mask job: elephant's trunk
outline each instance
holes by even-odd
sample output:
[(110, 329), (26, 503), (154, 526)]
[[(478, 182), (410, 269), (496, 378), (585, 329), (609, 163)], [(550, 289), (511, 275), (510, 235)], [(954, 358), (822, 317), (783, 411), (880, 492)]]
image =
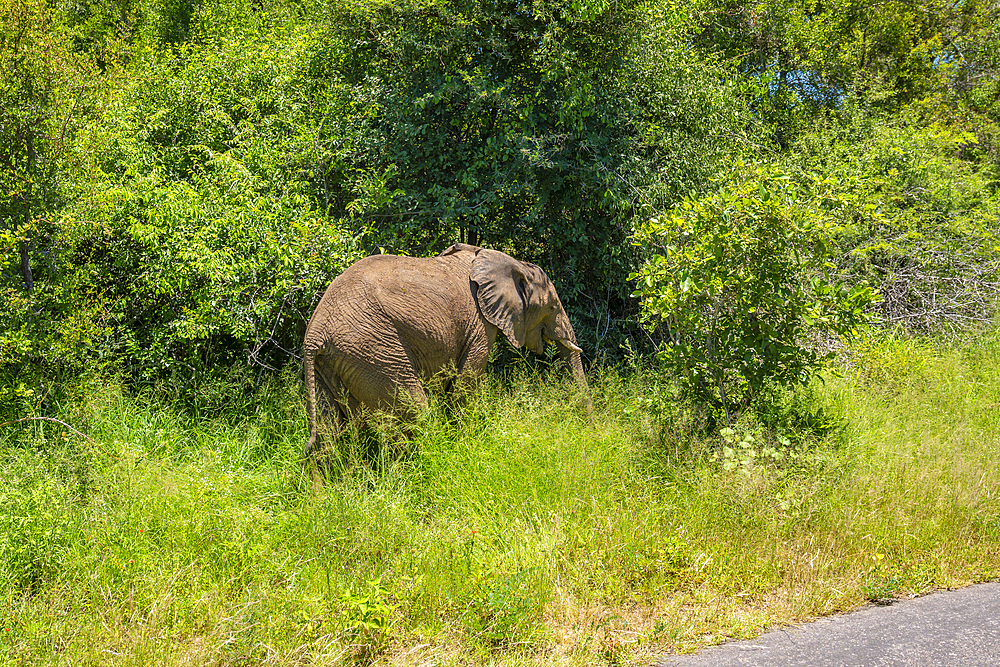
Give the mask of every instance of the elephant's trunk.
[(567, 315), (563, 309), (559, 309), (556, 315), (555, 324), (552, 338), (556, 341), (560, 356), (571, 368), (575, 381), (582, 391), (584, 396), (584, 402), (588, 415), (592, 414), (593, 408), (592, 401), (581, 358), (582, 350), (577, 344), (575, 333)]
[(581, 351), (574, 341), (575, 337), (571, 330), (569, 339), (564, 340), (560, 340), (558, 345), (560, 357), (568, 364), (572, 370), (573, 376), (584, 395), (585, 407), (588, 415), (591, 415), (593, 411), (593, 404), (586, 377), (582, 366)]

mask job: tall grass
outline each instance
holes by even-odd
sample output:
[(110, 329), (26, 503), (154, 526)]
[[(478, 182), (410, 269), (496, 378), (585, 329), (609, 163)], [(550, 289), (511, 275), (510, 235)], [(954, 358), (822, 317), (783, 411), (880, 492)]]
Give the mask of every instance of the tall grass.
[(198, 416), (172, 402), (169, 391), (134, 394), (105, 379), (77, 383), (52, 413), (93, 438), (91, 442), (51, 422), (25, 422), (0, 429), (0, 657), (1, 664), (201, 665), (386, 663), (615, 664), (755, 633), (769, 624), (803, 620), (874, 601), (998, 576), (1000, 524), (995, 466), (1000, 350), (992, 341), (966, 350), (873, 338), (854, 352), (852, 370), (784, 400), (759, 418), (748, 418), (720, 434), (706, 429), (697, 411), (672, 397), (668, 384), (652, 373), (604, 371), (594, 377), (595, 414), (590, 420), (577, 409), (572, 387), (547, 374), (493, 380), (463, 409), (435, 405), (408, 433), (406, 447), (375, 434), (353, 434), (343, 443), (346, 464), (317, 493), (303, 479), (300, 455), (307, 433), (296, 381), (289, 376), (250, 396), (211, 386)]

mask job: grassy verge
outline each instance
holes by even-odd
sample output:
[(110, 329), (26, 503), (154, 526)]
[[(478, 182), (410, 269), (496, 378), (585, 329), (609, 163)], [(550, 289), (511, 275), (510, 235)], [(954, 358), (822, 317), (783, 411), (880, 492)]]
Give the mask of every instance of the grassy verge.
[[(999, 432), (1000, 347), (991, 342), (960, 351), (875, 339), (858, 349), (853, 370), (786, 401), (766, 426), (749, 420), (718, 436), (699, 432), (697, 416), (665, 395), (652, 375), (604, 373), (594, 381), (596, 413), (589, 421), (574, 407), (570, 387), (535, 376), (490, 386), (459, 416), (435, 409), (414, 429), (409, 453), (350, 467), (317, 494), (301, 478), (299, 454), (306, 437), (304, 413), (292, 378), (195, 418), (155, 395), (131, 396), (115, 384), (96, 381), (78, 384), (54, 414), (94, 438), (91, 442), (51, 422), (20, 423), (0, 429), (0, 664), (226, 665), (265, 664), (619, 664), (755, 633), (770, 624), (810, 619), (876, 600), (994, 578), (1000, 573), (1000, 475), (993, 464)], [(347, 448), (368, 448), (359, 436)]]

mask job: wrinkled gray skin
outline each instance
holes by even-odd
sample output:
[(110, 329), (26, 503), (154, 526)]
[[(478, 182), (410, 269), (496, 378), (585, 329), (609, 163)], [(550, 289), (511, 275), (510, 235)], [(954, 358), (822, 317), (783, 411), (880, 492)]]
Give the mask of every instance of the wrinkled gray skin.
[(332, 282), (315, 310), (305, 333), (304, 356), (310, 438), (306, 450), (308, 462), (322, 450), (319, 425), (330, 424), (335, 434), (366, 410), (376, 410), (408, 418), (427, 404), (426, 383), (436, 376), (445, 391), (468, 390), (485, 369), (498, 331), (502, 331), (512, 345), (542, 354), (546, 340), (557, 342), (561, 357), (569, 364), (579, 385), (587, 387), (574, 332), (551, 281), (537, 265), (518, 261), (501, 252), (458, 243), (436, 257), (422, 259), (379, 254), (358, 261)]

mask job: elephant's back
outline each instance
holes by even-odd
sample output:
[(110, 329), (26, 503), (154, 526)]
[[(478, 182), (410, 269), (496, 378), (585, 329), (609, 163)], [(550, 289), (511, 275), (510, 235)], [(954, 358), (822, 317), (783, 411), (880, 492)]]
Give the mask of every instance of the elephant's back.
[(360, 342), (363, 338), (399, 335), (401, 328), (422, 331), (435, 337), (451, 338), (457, 332), (447, 331), (454, 322), (467, 321), (476, 311), (469, 283), (471, 259), (462, 256), (417, 258), (389, 255), (372, 255), (353, 264), (331, 283), (313, 314), (306, 331), (306, 346), (328, 347), (332, 341), (338, 341), (340, 346)]
[(356, 299), (373, 299), (379, 304), (390, 303), (398, 299), (400, 295), (407, 295), (407, 300), (418, 299), (424, 294), (445, 293), (454, 296), (453, 290), (467, 287), (472, 261), (463, 262), (461, 258), (419, 258), (390, 255), (372, 255), (356, 262), (335, 279), (328, 290), (337, 299), (354, 307)]

